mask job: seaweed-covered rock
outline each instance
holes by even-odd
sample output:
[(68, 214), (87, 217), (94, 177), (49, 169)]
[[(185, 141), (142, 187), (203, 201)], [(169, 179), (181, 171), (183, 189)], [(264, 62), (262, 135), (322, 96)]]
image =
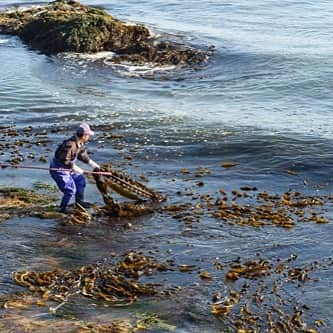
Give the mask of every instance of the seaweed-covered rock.
[(71, 0), (56, 0), (43, 7), (39, 6), (24, 10), (7, 11), (0, 13), (0, 32), (17, 35), (30, 46), (47, 54), (53, 54), (65, 52), (94, 53), (100, 51), (112, 51), (119, 55), (112, 59), (115, 63), (125, 61), (135, 63), (153, 62), (159, 64), (185, 64), (190, 65), (202, 63), (208, 57), (206, 53), (189, 47), (166, 41), (156, 41), (150, 35), (149, 31), (145, 26), (129, 24), (116, 19), (102, 9), (86, 6)]

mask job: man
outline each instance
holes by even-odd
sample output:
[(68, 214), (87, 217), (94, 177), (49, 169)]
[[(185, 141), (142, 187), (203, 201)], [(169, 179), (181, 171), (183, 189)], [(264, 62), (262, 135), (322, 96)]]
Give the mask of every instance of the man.
[(76, 165), (76, 161), (79, 160), (90, 165), (93, 169), (96, 172), (100, 170), (100, 166), (89, 157), (84, 145), (94, 133), (90, 128), (88, 124), (84, 123), (78, 127), (75, 135), (68, 139), (58, 146), (53, 159), (50, 165), (50, 168), (61, 169), (63, 170), (51, 170), (50, 174), (63, 194), (60, 206), (60, 212), (64, 213), (68, 213), (68, 205), (74, 196), (76, 202), (85, 208), (89, 208), (90, 204), (84, 201), (84, 192), (86, 184), (84, 175), (86, 171)]

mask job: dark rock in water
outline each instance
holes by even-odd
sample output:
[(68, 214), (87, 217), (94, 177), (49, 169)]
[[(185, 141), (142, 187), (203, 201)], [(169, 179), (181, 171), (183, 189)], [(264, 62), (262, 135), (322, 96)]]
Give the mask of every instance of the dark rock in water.
[(195, 50), (191, 48), (173, 43), (169, 42), (161, 42), (155, 46), (152, 46), (151, 43), (142, 43), (138, 49), (132, 53), (127, 50), (122, 54), (117, 57), (113, 62), (120, 62), (127, 61), (137, 63), (142, 63), (149, 62), (158, 63), (164, 65), (184, 65), (188, 64), (190, 65), (201, 64), (207, 59), (208, 53), (200, 51)]
[(5, 12), (0, 15), (0, 28), (2, 32), (16, 34), (33, 47), (46, 53), (51, 54), (62, 52), (85, 52), (89, 53), (104, 50), (109, 50), (117, 52), (129, 48), (137, 48), (141, 42), (147, 39), (149, 35), (148, 29), (141, 25), (127, 25), (120, 21), (115, 19), (102, 10), (81, 5), (77, 2), (71, 1), (57, 0), (44, 7), (38, 7), (23, 11)]
[(94, 53), (100, 51), (111, 51), (117, 54), (112, 61), (116, 63), (122, 62), (141, 63), (151, 62), (162, 65), (195, 65), (203, 63), (212, 50), (205, 52), (167, 41), (158, 41), (150, 36), (149, 30), (144, 25), (130, 25), (116, 19), (103, 10), (83, 5), (75, 1), (69, 0), (57, 0), (42, 7), (34, 7), (27, 10), (21, 10), (7, 11), (0, 13), (0, 32), (17, 35), (26, 43), (36, 49), (47, 54), (53, 54), (65, 52)]

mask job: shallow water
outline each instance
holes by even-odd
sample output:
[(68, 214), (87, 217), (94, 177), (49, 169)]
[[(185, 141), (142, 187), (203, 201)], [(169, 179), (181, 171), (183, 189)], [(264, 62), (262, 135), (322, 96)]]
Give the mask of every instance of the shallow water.
[[(329, 1), (308, 2), (286, 1), (282, 7), (277, 1), (190, 1), (105, 1), (83, 1), (83, 3), (103, 7), (120, 19), (147, 24), (155, 34), (168, 34), (171, 39), (179, 40), (204, 49), (215, 44), (216, 51), (208, 63), (199, 70), (111, 66), (101, 58), (73, 55), (45, 56), (30, 49), (13, 36), (0, 35), (0, 126), (15, 125), (19, 130), (33, 125), (33, 136), (24, 137), (31, 141), (46, 137), (50, 140), (47, 144), (21, 148), (25, 165), (41, 165), (38, 159), (41, 155), (51, 158), (55, 146), (73, 131), (79, 122), (88, 121), (96, 130), (97, 136), (88, 146), (96, 162), (108, 161), (137, 177), (143, 173), (149, 180), (148, 185), (167, 194), (169, 203), (191, 202), (191, 197), (183, 194), (192, 191), (196, 194), (215, 194), (221, 188), (230, 191), (245, 185), (256, 186), (261, 191), (280, 194), (291, 189), (311, 195), (323, 195), (331, 192), (332, 177), (333, 99), (331, 24), (333, 6)], [(153, 254), (160, 258), (174, 258), (177, 264), (198, 264), (203, 270), (212, 271), (212, 263), (217, 258), (225, 263), (239, 257), (251, 259), (259, 252), (265, 258), (287, 258), (293, 254), (298, 254), (297, 265), (324, 260), (332, 256), (332, 223), (320, 225), (311, 223), (297, 224), (292, 230), (270, 227), (257, 229), (227, 225), (208, 217), (190, 226), (171, 218), (167, 213), (156, 213), (132, 222), (133, 228), (127, 230), (124, 220), (81, 227), (60, 226), (56, 221), (33, 219), (13, 219), (0, 225), (1, 263), (0, 271), (3, 278), (0, 287), (3, 294), (22, 289), (12, 284), (11, 271), (27, 269), (44, 270), (60, 266), (66, 268), (107, 260), (112, 252), (120, 255), (130, 248)], [(177, 272), (154, 277), (168, 285), (180, 285), (194, 290), (168, 301), (142, 301), (130, 308), (118, 309), (114, 317), (130, 315), (143, 308), (147, 311), (159, 311), (166, 320), (178, 326), (176, 332), (219, 332), (224, 324), (211, 316), (207, 305), (213, 293), (226, 287), (220, 274), (210, 283), (201, 282), (196, 273), (185, 274)], [(323, 318), (328, 325), (320, 330), (329, 333), (332, 327), (333, 301), (331, 267), (314, 273), (319, 280), (288, 290), (299, 304), (309, 304), (308, 322)], [(52, 183), (47, 172), (5, 169), (0, 171), (0, 185), (31, 187), (38, 181)], [(88, 306), (82, 300), (77, 303), (77, 318), (89, 318), (109, 315), (109, 308)], [(5, 0), (0, 2), (0, 9), (14, 5), (27, 6), (46, 2)], [(199, 179), (194, 176), (198, 166), (208, 167), (212, 173), (203, 177), (204, 187), (196, 186)], [(91, 183), (87, 190), (87, 198), (98, 203), (103, 201)], [(102, 125), (112, 125), (112, 133), (124, 135), (122, 139), (109, 139), (102, 135), (110, 132)], [(10, 160), (14, 147), (1, 150), (1, 162)], [(221, 168), (221, 162), (235, 162), (238, 166), (228, 169)], [(13, 142), (12, 138), (0, 133), (0, 143)], [(69, 242), (69, 246), (59, 247), (55, 243), (63, 239)], [(189, 176), (183, 175), (180, 171), (184, 166), (191, 171)], [(51, 128), (63, 127), (62, 132), (50, 133)], [(63, 309), (64, 314), (74, 311), (70, 306)], [(331, 221), (332, 212), (329, 205), (327, 215)], [(34, 159), (26, 157), (33, 152), (38, 157)], [(287, 174), (290, 169), (297, 175)]]

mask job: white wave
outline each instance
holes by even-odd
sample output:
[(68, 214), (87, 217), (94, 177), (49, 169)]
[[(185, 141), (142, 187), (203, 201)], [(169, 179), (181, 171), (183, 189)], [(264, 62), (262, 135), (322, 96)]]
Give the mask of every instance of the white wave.
[(0, 37), (0, 44), (4, 44), (9, 42), (9, 39), (1, 39)]
[(115, 53), (110, 51), (102, 51), (92, 54), (81, 54), (78, 56), (82, 59), (98, 60), (101, 59), (109, 59), (113, 57), (114, 57)]
[(5, 10), (6, 13), (12, 13), (18, 11), (24, 12), (25, 11), (33, 9), (35, 10), (36, 9), (42, 9), (43, 7), (44, 6), (37, 5), (33, 5), (31, 6), (19, 6), (12, 9), (12, 8)]
[(69, 53), (62, 53), (62, 57), (69, 60), (74, 59), (79, 65), (83, 66), (84, 62), (81, 61), (91, 61), (93, 62), (98, 61), (109, 67), (115, 72), (121, 75), (129, 76), (134, 77), (151, 76), (168, 72), (173, 70), (178, 67), (174, 65), (168, 65), (162, 66), (155, 63), (148, 63), (140, 65), (136, 65), (129, 63), (113, 63), (111, 59), (115, 57), (116, 53), (109, 51), (103, 51), (97, 53), (91, 54)]
[(109, 66), (116, 72), (122, 75), (131, 76), (133, 77), (150, 76), (167, 72), (174, 70), (177, 67), (174, 65), (168, 65), (162, 66), (151, 63), (148, 63), (144, 65), (122, 64), (115, 64), (110, 62), (104, 61), (105, 64)]
[(72, 53), (68, 52), (62, 53), (63, 57), (67, 59), (81, 59), (93, 61), (100, 60), (111, 59), (114, 57), (115, 53), (110, 51), (103, 51), (95, 53), (91, 54), (85, 53), (84, 54), (78, 53)]

